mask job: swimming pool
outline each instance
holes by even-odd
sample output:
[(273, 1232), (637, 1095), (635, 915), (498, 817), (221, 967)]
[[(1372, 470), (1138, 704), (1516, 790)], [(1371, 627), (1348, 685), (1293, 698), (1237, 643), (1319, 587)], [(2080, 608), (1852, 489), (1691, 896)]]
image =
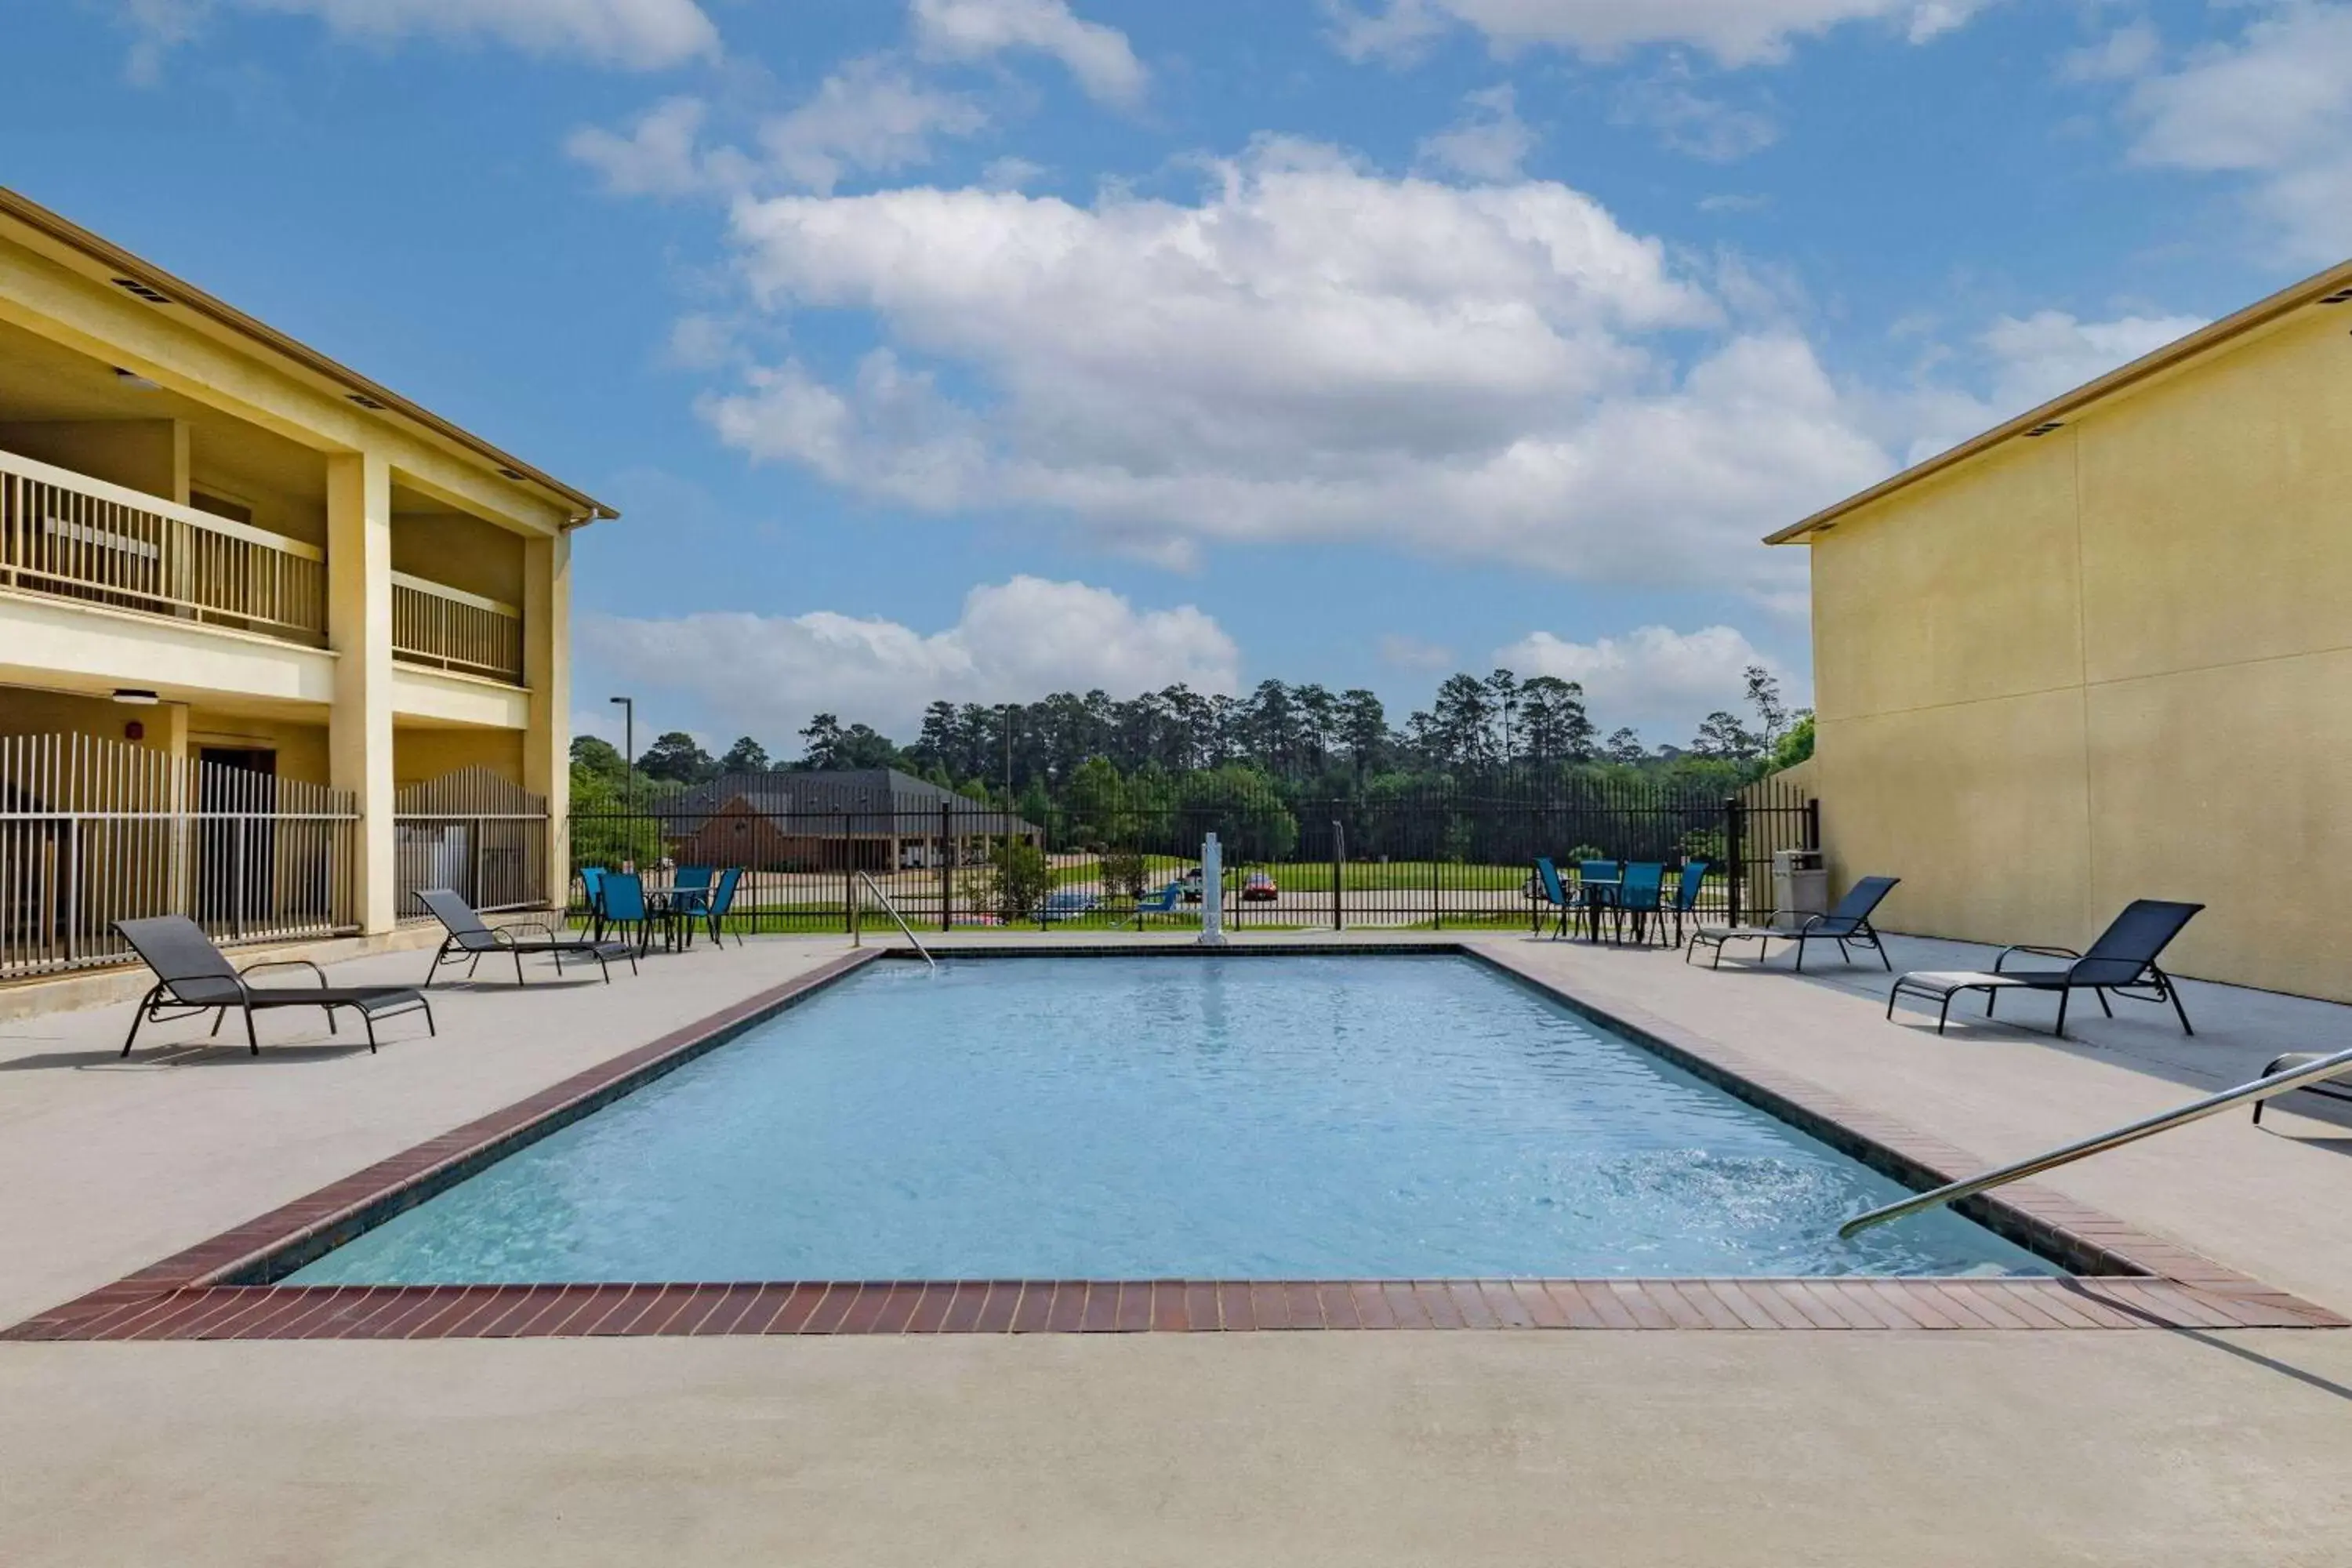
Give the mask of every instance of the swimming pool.
[(1898, 1184), (1544, 996), (1463, 956), (1035, 958), (871, 966), (732, 1042), (527, 1147), (313, 1261), (288, 1282), (381, 1284), (765, 1279), (1493, 1278), (2047, 1274), (2056, 1268), (1965, 1218), (1944, 1212), (1838, 1242), (1837, 1221), (1903, 1194)]

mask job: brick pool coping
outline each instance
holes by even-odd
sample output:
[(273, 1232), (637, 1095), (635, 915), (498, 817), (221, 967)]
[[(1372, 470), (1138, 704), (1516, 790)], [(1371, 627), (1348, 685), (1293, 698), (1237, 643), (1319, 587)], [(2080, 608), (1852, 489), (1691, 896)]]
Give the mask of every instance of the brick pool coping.
[[(869, 949), (845, 955), (1, 1332), (14, 1341), (353, 1339), (1500, 1329), (1792, 1331), (2343, 1328), (2348, 1320), (2046, 1189), (2022, 1183), (1963, 1206), (1971, 1217), (2083, 1272), (2066, 1278), (1627, 1279), (834, 1281), (432, 1286), (291, 1286), (271, 1283), (357, 1234), (761, 1024), (896, 950)], [(1504, 952), (1456, 943), (1251, 945), (1213, 957), (1435, 951), (1475, 959), (1902, 1181), (1926, 1186), (1981, 1168), (1984, 1162), (1747, 1054), (1631, 1007), (1595, 1008)], [(1004, 959), (1100, 951), (1072, 946), (934, 950), (945, 956)]]

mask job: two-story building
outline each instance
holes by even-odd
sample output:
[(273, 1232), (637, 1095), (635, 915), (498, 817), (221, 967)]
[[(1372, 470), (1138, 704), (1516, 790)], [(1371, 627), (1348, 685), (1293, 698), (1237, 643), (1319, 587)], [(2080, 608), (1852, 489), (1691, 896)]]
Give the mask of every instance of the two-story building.
[(200, 916), (224, 939), (390, 931), (411, 886), (453, 880), (485, 902), (534, 902), (560, 890), (568, 760), (567, 602), (572, 530), (616, 514), (611, 508), (58, 215), (0, 188), (0, 978), (108, 961), (111, 920), (176, 908)]
[(1883, 917), (1889, 929), (1997, 942), (2085, 944), (2133, 898), (2177, 899), (2207, 906), (2165, 961), (2184, 974), (2352, 1002), (2337, 918), (2352, 847), (2352, 261), (2310, 278), (1770, 536), (1810, 548), (1819, 744), (1811, 785), (1820, 794), (1833, 878), (1884, 872), (1903, 878)]

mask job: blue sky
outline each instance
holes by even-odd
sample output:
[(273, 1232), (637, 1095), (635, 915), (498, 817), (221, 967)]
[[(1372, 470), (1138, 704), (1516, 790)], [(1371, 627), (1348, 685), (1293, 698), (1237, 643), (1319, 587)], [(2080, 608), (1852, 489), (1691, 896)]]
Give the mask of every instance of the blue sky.
[(782, 746), (817, 707), (908, 737), (926, 698), (998, 700), (1065, 686), (1244, 688), (1268, 676), (1380, 689), (1400, 717), (1454, 668), (1582, 679), (1599, 721), (1678, 742), (1758, 658), (1805, 689), (1804, 562), (1754, 542), (1767, 531), (2352, 251), (2352, 5), (2315, 0), (62, 0), (10, 8), (11, 91), (0, 100), (0, 177), (620, 506), (626, 517), (582, 536), (577, 578), (580, 721), (604, 727), (606, 689), (635, 692), (646, 724)]

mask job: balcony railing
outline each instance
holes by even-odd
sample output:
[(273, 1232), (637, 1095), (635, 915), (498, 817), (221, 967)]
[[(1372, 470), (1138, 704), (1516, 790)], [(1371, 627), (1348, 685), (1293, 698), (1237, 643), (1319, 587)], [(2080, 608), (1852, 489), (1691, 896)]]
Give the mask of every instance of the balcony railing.
[(131, 610), (248, 630), (313, 646), (325, 641), (325, 553), (315, 546), (0, 450), (0, 584)]
[(395, 572), (392, 576), (394, 651), (395, 658), (520, 684), (523, 673), (521, 614), (515, 606)]

